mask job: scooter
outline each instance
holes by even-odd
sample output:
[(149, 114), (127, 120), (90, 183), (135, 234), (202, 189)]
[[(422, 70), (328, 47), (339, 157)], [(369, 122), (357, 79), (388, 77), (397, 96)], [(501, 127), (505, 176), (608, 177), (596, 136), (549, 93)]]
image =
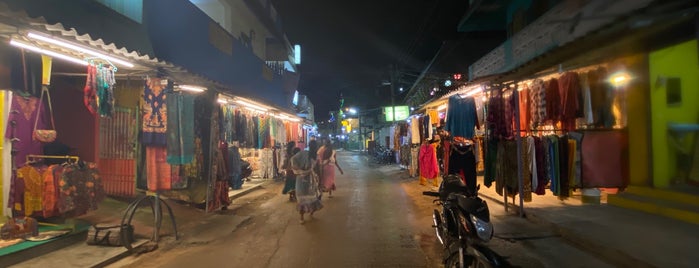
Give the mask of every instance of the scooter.
[(469, 189), (459, 175), (449, 175), (444, 177), (438, 192), (428, 191), (423, 192), (423, 195), (438, 197), (434, 202), (441, 206), (441, 211), (435, 209), (433, 213), (433, 222), (437, 237), (445, 250), (444, 265), (449, 268), (456, 267), (460, 268), (469, 267), (510, 267), (505, 260), (484, 245), (493, 237), (493, 226), (490, 221), (487, 203), (479, 197), (477, 193), (481, 186), (475, 187), (475, 191)]

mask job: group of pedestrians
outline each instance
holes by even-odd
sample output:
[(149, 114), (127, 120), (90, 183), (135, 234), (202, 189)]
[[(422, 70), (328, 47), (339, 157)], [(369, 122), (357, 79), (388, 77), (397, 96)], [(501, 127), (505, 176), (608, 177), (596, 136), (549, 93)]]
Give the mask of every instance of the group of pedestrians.
[(283, 166), (285, 173), (285, 184), (282, 194), (289, 194), (289, 200), (297, 203), (297, 209), (300, 215), (300, 223), (305, 223), (304, 216), (307, 212), (312, 216), (316, 211), (321, 210), (323, 206), (321, 202), (322, 194), (327, 191), (329, 198), (332, 198), (332, 192), (336, 190), (335, 179), (335, 167), (343, 174), (343, 171), (337, 162), (336, 153), (332, 146), (332, 142), (328, 139), (322, 139), (320, 149), (316, 140), (311, 140), (307, 151), (297, 147), (295, 142), (288, 143), (285, 151), (286, 159)]

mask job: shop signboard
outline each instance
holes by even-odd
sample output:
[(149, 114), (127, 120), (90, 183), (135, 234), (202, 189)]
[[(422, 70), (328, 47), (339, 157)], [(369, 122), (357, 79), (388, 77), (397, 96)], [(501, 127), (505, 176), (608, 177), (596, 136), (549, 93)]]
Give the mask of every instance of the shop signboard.
[[(410, 111), (408, 106), (393, 106), (396, 108), (394, 109), (391, 107), (384, 107), (385, 121), (389, 122), (403, 120), (407, 119), (410, 115)], [(394, 119), (393, 112), (395, 109), (395, 121)]]

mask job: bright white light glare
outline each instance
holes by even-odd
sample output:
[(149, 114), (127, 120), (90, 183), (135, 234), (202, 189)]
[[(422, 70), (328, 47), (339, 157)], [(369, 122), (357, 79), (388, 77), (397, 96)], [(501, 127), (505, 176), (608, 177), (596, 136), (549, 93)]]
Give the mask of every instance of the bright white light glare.
[(357, 113), (357, 110), (354, 108), (350, 108), (349, 111), (350, 113), (355, 114)]
[(202, 92), (206, 91), (206, 88), (196, 86), (186, 85), (179, 85), (179, 89), (192, 92)]
[(479, 86), (469, 91), (464, 94), (464, 97), (469, 97), (474, 95), (483, 91), (483, 87), (481, 86)]
[(621, 87), (627, 85), (631, 79), (630, 75), (626, 72), (618, 72), (613, 74), (609, 77), (609, 81), (613, 86), (617, 87)]
[(414, 107), (410, 107), (410, 110), (413, 111), (416, 109)]
[(22, 48), (42, 54), (43, 54), (68, 61), (79, 64), (84, 65), (88, 64), (86, 61), (59, 53), (53, 51), (42, 49), (38, 47), (18, 41), (14, 39), (11, 39), (10, 44), (14, 46)]
[(263, 111), (268, 111), (268, 109), (264, 107), (255, 104), (249, 103), (249, 102), (238, 99), (236, 99), (235, 102), (240, 104), (249, 108), (251, 108)]
[(297, 64), (301, 64), (301, 46), (297, 44), (294, 47), (294, 63)]
[(354, 130), (351, 132), (356, 134), (357, 132), (357, 130)]
[(400, 92), (404, 91), (404, 89), (405, 88), (401, 87), (399, 89)]
[(439, 111), (443, 110), (447, 108), (447, 104), (441, 104), (443, 105), (439, 105), (437, 108), (438, 112)]
[(452, 81), (451, 80), (447, 80), (444, 82), (444, 86), (448, 87), (452, 85)]
[(129, 68), (133, 68), (134, 66), (132, 63), (113, 57), (104, 54), (72, 44), (64, 41), (41, 35), (29, 32), (27, 36), (30, 38), (42, 41), (53, 44), (87, 54), (96, 57), (108, 60), (113, 63), (121, 65)]
[(226, 99), (222, 98), (218, 98), (217, 102), (223, 104), (228, 104), (228, 101)]

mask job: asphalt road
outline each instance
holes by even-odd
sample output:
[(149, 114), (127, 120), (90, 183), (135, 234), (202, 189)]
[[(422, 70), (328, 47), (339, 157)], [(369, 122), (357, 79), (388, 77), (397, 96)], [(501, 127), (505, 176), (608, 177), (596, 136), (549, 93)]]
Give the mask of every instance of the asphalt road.
[[(338, 189), (333, 198), (323, 197), (324, 208), (303, 224), (299, 223), (294, 203), (289, 202), (287, 197), (281, 194), (282, 182), (277, 182), (237, 199), (223, 215), (249, 216), (249, 220), (236, 228), (229, 226), (215, 226), (207, 232), (215, 234), (212, 239), (203, 239), (198, 242), (165, 244), (158, 250), (115, 263), (110, 267), (441, 267), (442, 250), (431, 227), (432, 198), (420, 195), (423, 190), (430, 190), (429, 186), (419, 186), (414, 178), (408, 178), (394, 166), (379, 166), (368, 163), (366, 156), (348, 152), (341, 152), (338, 159), (346, 174), (339, 175), (336, 182)], [(506, 213), (500, 205), (489, 201), (496, 236), (490, 243), (491, 248), (508, 259), (514, 265), (522, 267), (612, 267), (602, 261), (568, 244), (544, 226), (539, 226), (528, 221)]]

